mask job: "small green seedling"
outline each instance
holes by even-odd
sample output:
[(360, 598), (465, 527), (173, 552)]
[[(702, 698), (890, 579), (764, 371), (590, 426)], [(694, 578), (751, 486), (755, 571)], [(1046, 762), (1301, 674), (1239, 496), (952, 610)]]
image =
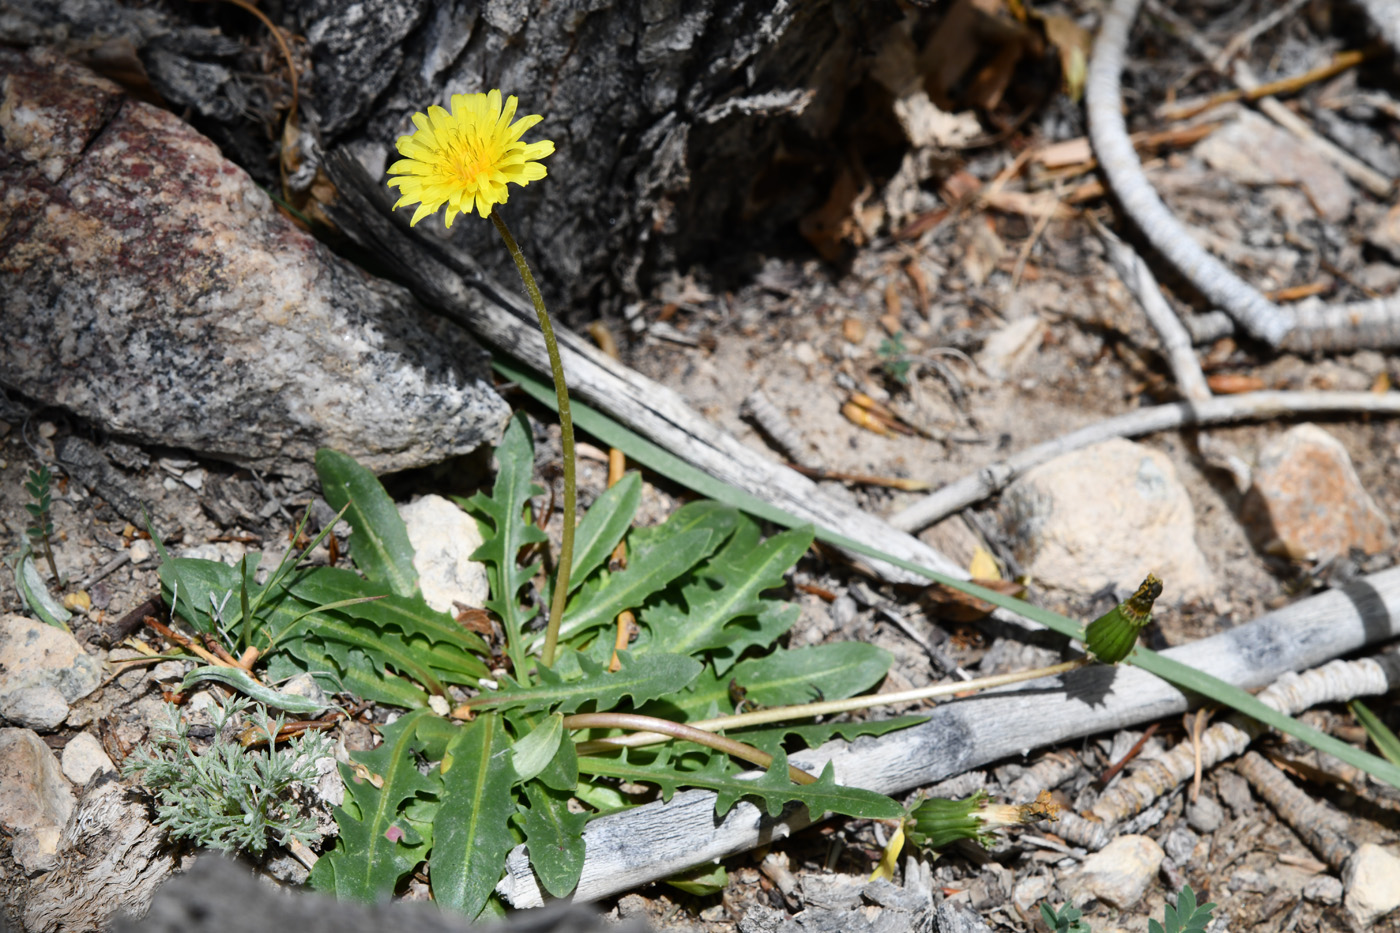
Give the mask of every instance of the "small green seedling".
[(902, 386), (909, 385), (909, 372), (913, 362), (907, 358), (907, 349), (904, 344), (904, 335), (902, 331), (883, 340), (876, 351), (881, 360), (881, 367), (886, 376)]
[(33, 520), (33, 524), (26, 528), (26, 533), (34, 549), (44, 555), (55, 582), (59, 582), (59, 575), (53, 553), (51, 541), (55, 529), (51, 517), (51, 491), (52, 475), (47, 466), (41, 465), (38, 470), (30, 470), (24, 487), (34, 501), (24, 505)]
[(1184, 885), (1178, 896), (1175, 909), (1170, 904), (1165, 907), (1163, 924), (1151, 919), (1148, 924), (1149, 933), (1204, 933), (1211, 920), (1211, 913), (1216, 905), (1212, 902), (1197, 906), (1195, 893), (1189, 885)]
[[(1212, 912), (1216, 905), (1212, 902), (1197, 906), (1195, 891), (1187, 883), (1178, 894), (1176, 908), (1168, 904), (1165, 908), (1163, 922), (1149, 919), (1148, 924), (1149, 933), (1203, 933), (1210, 924)], [(1067, 904), (1063, 905), (1058, 912), (1043, 902), (1040, 907), (1041, 917), (1054, 933), (1091, 933), (1091, 927), (1082, 920), (1082, 911)]]
[(1057, 912), (1043, 902), (1040, 906), (1041, 917), (1054, 933), (1092, 933), (1089, 925), (1081, 920), (1082, 911), (1067, 904), (1063, 905)]

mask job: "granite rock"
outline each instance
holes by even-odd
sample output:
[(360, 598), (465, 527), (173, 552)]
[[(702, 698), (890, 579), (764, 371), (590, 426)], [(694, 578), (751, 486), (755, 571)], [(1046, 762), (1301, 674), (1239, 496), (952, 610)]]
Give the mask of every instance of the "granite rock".
[(70, 633), (18, 614), (5, 614), (0, 620), (0, 716), (15, 724), (47, 731), (62, 723), (68, 714), (69, 705), (87, 696), (97, 688), (102, 678), (102, 663), (86, 653)]
[(378, 280), (341, 258), (283, 217), (249, 176), (175, 115), (131, 99), (116, 85), (49, 51), (0, 49), (0, 307), (0, 366), (9, 385), (45, 404), (66, 407), (115, 434), (184, 448), (249, 466), (301, 468), (321, 445), (343, 450), (378, 472), (424, 465), (495, 442), (509, 409), (490, 386), (485, 355), (460, 328), (426, 313), (406, 289)]

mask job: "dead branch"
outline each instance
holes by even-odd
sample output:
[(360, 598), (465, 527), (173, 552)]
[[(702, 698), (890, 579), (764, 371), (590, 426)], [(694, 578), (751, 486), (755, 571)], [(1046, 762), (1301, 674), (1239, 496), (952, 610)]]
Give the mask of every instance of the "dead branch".
[(1060, 455), (1116, 437), (1131, 437), (1188, 426), (1198, 427), (1242, 421), (1325, 413), (1359, 413), (1400, 416), (1400, 393), (1263, 391), (1229, 396), (1215, 396), (1200, 402), (1186, 401), (1137, 410), (1098, 422), (1025, 450), (1009, 458), (987, 466), (948, 485), (887, 519), (892, 527), (912, 533), (997, 492), (1030, 469)]
[(1182, 395), (1189, 401), (1202, 401), (1213, 396), (1194, 353), (1190, 335), (1162, 295), (1156, 280), (1147, 265), (1135, 251), (1109, 230), (1091, 214), (1089, 220), (1105, 246), (1110, 260), (1125, 285), (1134, 295), (1162, 342), (1162, 348)]
[[(1148, 182), (1127, 135), (1126, 123), (1121, 111), (1120, 81), (1131, 25), (1143, 0), (1116, 0), (1106, 13), (1090, 64), (1085, 98), (1091, 139), (1104, 174), (1126, 212), (1154, 247), (1206, 296), (1252, 336), (1276, 348), (1301, 352), (1329, 350), (1336, 351), (1400, 346), (1400, 299), (1394, 298), (1329, 307), (1318, 302), (1292, 307), (1278, 307), (1197, 244), (1186, 227), (1172, 214)], [(1392, 179), (1371, 177), (1368, 187), (1388, 193), (1393, 186)], [(1288, 114), (1288, 130), (1299, 133), (1298, 118), (1278, 104), (1278, 109)], [(1281, 116), (1261, 102), (1261, 108), (1276, 120)], [(1304, 124), (1301, 129), (1314, 137)]]

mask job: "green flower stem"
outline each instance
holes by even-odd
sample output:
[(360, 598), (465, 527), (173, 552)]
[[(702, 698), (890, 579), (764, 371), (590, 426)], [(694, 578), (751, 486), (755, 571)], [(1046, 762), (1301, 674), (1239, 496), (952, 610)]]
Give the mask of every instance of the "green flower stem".
[[(1047, 667), (894, 693), (870, 695), (808, 704), (770, 708), (749, 713), (687, 723), (686, 728), (708, 732), (749, 727), (821, 715), (828, 715), (862, 709), (987, 689), (1066, 673), (1091, 663), (1089, 659), (1082, 658)], [(636, 747), (660, 743), (676, 734), (667, 730), (652, 728), (650, 732), (639, 732), (632, 735), (592, 740), (577, 744), (576, 751), (580, 754), (601, 753), (621, 747)]]
[[(569, 730), (589, 728), (615, 728), (638, 730), (643, 734), (665, 733), (660, 739), (673, 738), (686, 740), (710, 747), (765, 768), (772, 767), (773, 756), (749, 745), (687, 725), (653, 717), (630, 713), (586, 713), (563, 717), (563, 727)], [(816, 784), (817, 778), (804, 770), (788, 765), (789, 778), (795, 783), (805, 785)]]
[[(554, 331), (540, 291), (523, 254), (498, 211), (493, 207), (490, 216), (513, 259), (534, 306), (549, 358), (556, 393), (561, 431), (564, 491), (562, 539), (546, 633), (541, 658), (543, 665), (550, 668), (554, 661), (562, 617), (567, 599), (573, 555), (576, 517), (576, 489), (575, 448), (572, 415), (563, 366)], [(516, 677), (524, 676), (524, 671), (516, 671)]]

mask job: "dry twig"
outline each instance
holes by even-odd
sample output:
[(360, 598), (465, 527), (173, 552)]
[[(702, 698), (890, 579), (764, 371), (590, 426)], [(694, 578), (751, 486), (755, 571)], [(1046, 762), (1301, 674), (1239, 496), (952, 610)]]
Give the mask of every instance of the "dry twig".
[(1023, 451), (1007, 459), (989, 465), (950, 484), (889, 518), (888, 523), (903, 532), (922, 529), (999, 491), (1031, 468), (1066, 453), (1117, 437), (1131, 437), (1187, 426), (1200, 427), (1241, 421), (1324, 413), (1363, 413), (1392, 416), (1400, 414), (1400, 393), (1264, 391), (1227, 396), (1214, 396), (1201, 402), (1179, 402), (1129, 412), (1085, 427)]
[[(1295, 351), (1346, 350), (1400, 346), (1400, 298), (1333, 306), (1311, 303), (1286, 309), (1275, 305), (1197, 244), (1185, 226), (1171, 213), (1148, 182), (1128, 138), (1120, 100), (1120, 80), (1131, 24), (1143, 0), (1116, 0), (1106, 14), (1090, 63), (1086, 99), (1091, 139), (1105, 175), (1126, 212), (1150, 241), (1201, 293), (1224, 310), (1246, 332), (1270, 346)], [(1374, 191), (1389, 193), (1393, 183), (1338, 149), (1329, 157), (1355, 163), (1347, 172)], [(1296, 134), (1316, 137), (1297, 117), (1272, 98), (1263, 99), (1261, 109)]]

